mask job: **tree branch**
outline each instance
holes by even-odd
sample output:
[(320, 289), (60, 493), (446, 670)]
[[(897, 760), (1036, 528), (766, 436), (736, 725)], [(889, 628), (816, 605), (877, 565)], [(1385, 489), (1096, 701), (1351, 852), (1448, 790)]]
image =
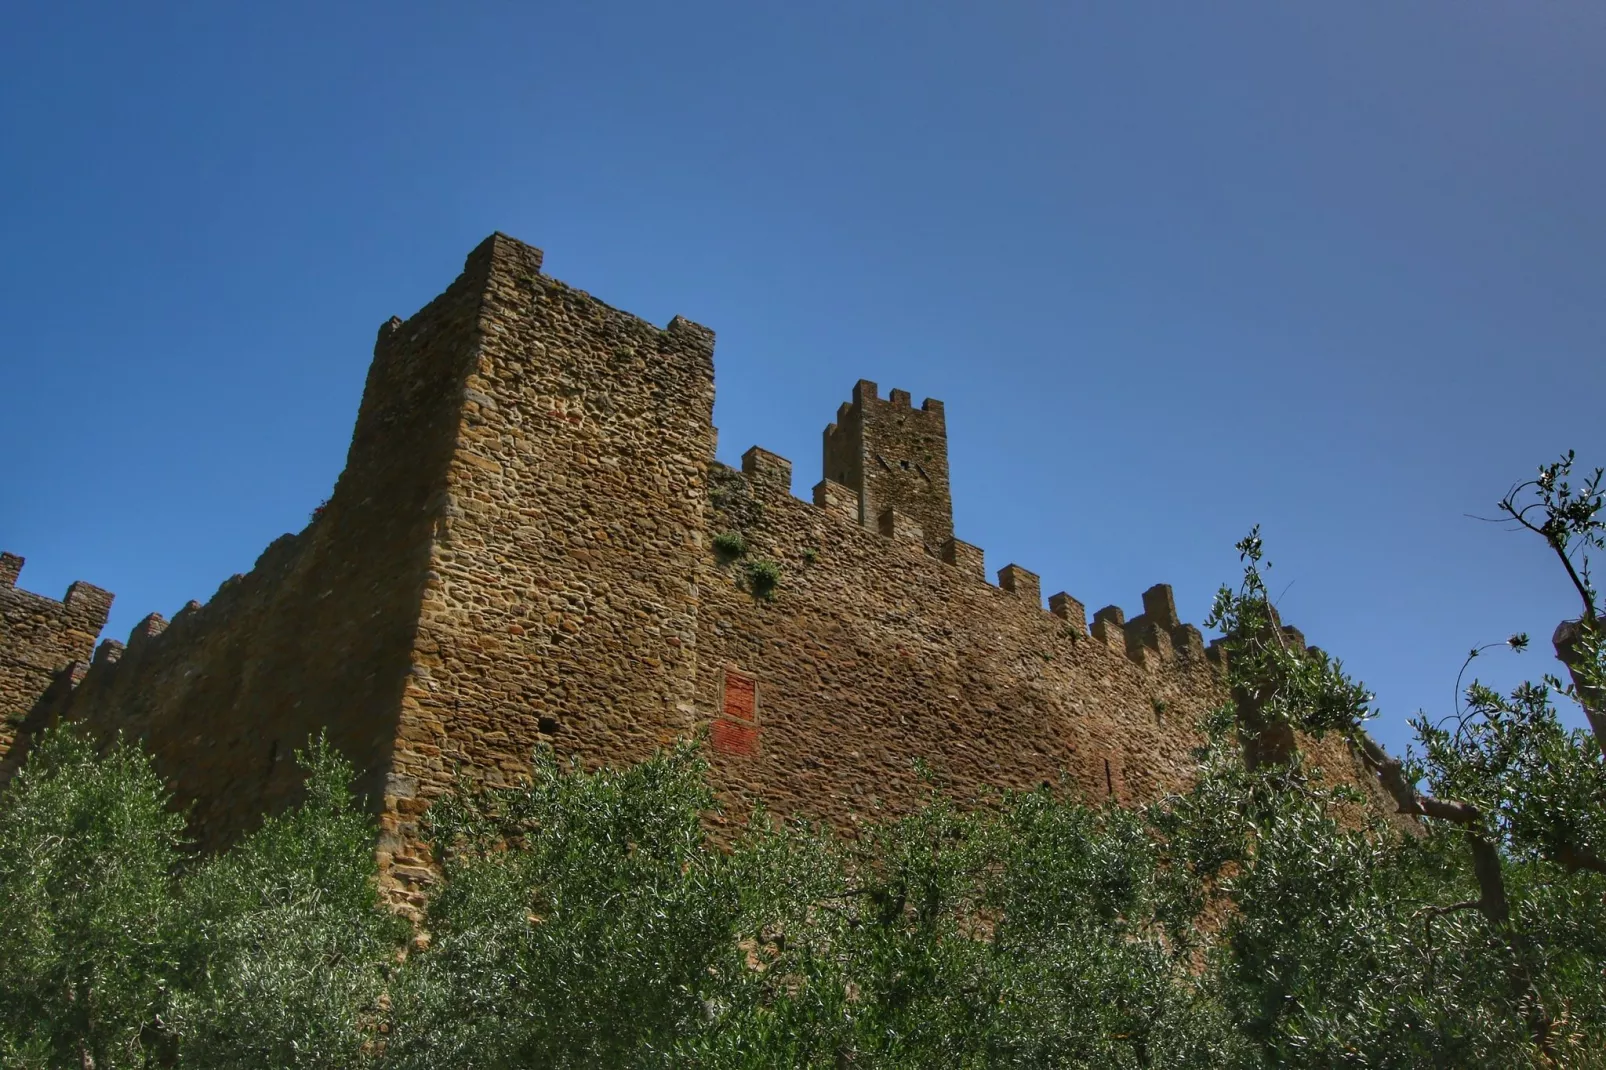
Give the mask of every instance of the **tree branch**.
[(1480, 832), (1469, 830), (1468, 835), (1469, 845), (1472, 853), (1474, 873), (1480, 888), (1480, 908), (1489, 920), (1499, 926), (1506, 926), (1510, 920), (1510, 909), (1504, 886), (1500, 860), (1496, 849)]
[(1582, 870), (1606, 874), (1606, 861), (1588, 850), (1566, 846), (1561, 846), (1552, 853), (1552, 860), (1571, 871)]
[(1557, 657), (1567, 668), (1574, 684), (1575, 691), (1588, 719), (1598, 747), (1606, 754), (1606, 695), (1600, 687), (1586, 682), (1579, 672), (1587, 656), (1582, 642), (1587, 628), (1592, 630), (1599, 625), (1591, 618), (1563, 621), (1554, 631), (1552, 641)]
[(1509, 924), (1510, 911), (1498, 852), (1481, 830), (1482, 811), (1471, 804), (1457, 800), (1443, 800), (1420, 794), (1404, 775), (1402, 762), (1390, 756), (1362, 729), (1358, 732), (1363, 758), (1395, 801), (1401, 813), (1430, 817), (1456, 824), (1466, 829), (1473, 862), (1474, 874), (1480, 889), (1478, 907), (1492, 923), (1502, 926)]
[(1467, 910), (1482, 909), (1482, 900), (1468, 900), (1451, 904), (1425, 907), (1418, 911), (1413, 917), (1431, 918)]

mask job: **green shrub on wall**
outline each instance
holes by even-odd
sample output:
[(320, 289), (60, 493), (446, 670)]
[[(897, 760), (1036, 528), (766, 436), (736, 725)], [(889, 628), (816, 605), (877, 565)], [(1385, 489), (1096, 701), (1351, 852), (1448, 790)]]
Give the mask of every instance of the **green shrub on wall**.
[(727, 558), (739, 557), (747, 553), (748, 546), (744, 536), (738, 531), (725, 531), (714, 536), (712, 542), (713, 547), (717, 554)]
[(747, 563), (747, 575), (752, 591), (757, 597), (767, 600), (772, 599), (781, 578), (781, 567), (776, 563), (765, 558)]

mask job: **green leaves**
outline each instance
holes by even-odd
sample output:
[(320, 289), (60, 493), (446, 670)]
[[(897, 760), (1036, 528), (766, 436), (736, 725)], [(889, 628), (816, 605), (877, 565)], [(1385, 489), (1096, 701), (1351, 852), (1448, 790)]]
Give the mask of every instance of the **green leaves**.
[[(26, 774), (0, 795), (0, 1048), (7, 1066), (140, 1066), (763, 1067), (776, 1065), (1166, 1067), (1536, 1065), (1532, 1021), (1553, 1021), (1556, 1051), (1582, 1053), (1606, 1037), (1606, 889), (1593, 873), (1566, 877), (1518, 839), (1552, 834), (1511, 824), (1506, 860), (1517, 941), (1481, 915), (1460, 828), (1430, 827), (1419, 837), (1357, 818), (1352, 790), (1322, 787), (1301, 762), (1245, 768), (1225, 717), (1213, 720), (1193, 789), (1142, 811), (1090, 805), (1048, 786), (968, 809), (936, 792), (905, 816), (860, 827), (854, 838), (756, 813), (721, 843), (709, 838), (713, 800), (700, 750), (688, 743), (627, 769), (580, 770), (541, 753), (527, 784), (461, 788), (438, 801), (427, 818), (441, 872), (420, 939), (401, 962), (409, 931), (377, 902), (369, 821), (349, 800), (350, 769), (320, 741), (305, 754), (307, 800), (220, 856), (183, 862), (175, 818), (143, 759), (122, 747), (102, 757), (67, 732), (43, 737)], [(1432, 777), (1486, 777), (1517, 768), (1549, 810), (1593, 830), (1599, 804), (1542, 778), (1523, 751), (1487, 738), (1465, 754), (1446, 729), (1424, 760)], [(1487, 722), (1562, 747), (1538, 689), (1491, 710)]]
[(748, 545), (744, 536), (740, 531), (730, 530), (715, 535), (712, 540), (712, 545), (716, 553), (727, 559), (739, 557), (747, 553)]
[(169, 936), (178, 920), (168, 875), (179, 860), (183, 818), (166, 810), (166, 794), (143, 754), (119, 741), (102, 757), (84, 739), (66, 730), (50, 730), (36, 740), (27, 762), (0, 796), (0, 1064), (18, 1067), (78, 1066), (88, 1057), (99, 1068), (143, 1065), (146, 1037), (161, 1027), (160, 1016), (175, 966)]
[[(1159, 866), (1142, 816), (1113, 807), (1096, 809), (1046, 790), (1007, 795), (986, 809), (961, 809), (937, 793), (904, 818), (864, 827), (854, 841), (842, 841), (822, 830), (795, 826), (757, 831), (736, 848), (735, 859), (765, 859), (761, 874), (777, 859), (807, 858), (809, 878), (756, 876), (754, 883), (770, 888), (742, 917), (754, 963), (725, 1004), (733, 1009), (687, 1047), (717, 1065), (1047, 1066), (1213, 1066), (1232, 1045), (1218, 1006), (1190, 969), (1190, 957), (1165, 940), (1156, 912)], [(747, 1065), (728, 1056), (738, 1049), (754, 1061)]]
[(1512, 858), (1569, 865), (1585, 858), (1606, 858), (1606, 767), (1592, 738), (1585, 731), (1564, 729), (1550, 700), (1551, 688), (1526, 683), (1504, 696), (1476, 682), (1466, 689), (1466, 707), (1450, 728), (1419, 716), (1411, 722), (1424, 749), (1423, 764), (1429, 788), (1437, 795), (1464, 800), (1476, 806), (1486, 817), (1485, 828)]
[(760, 559), (747, 562), (746, 573), (750, 587), (755, 597), (765, 600), (771, 600), (781, 578), (781, 567), (775, 562), (765, 559)]
[(1591, 582), (1587, 553), (1589, 549), (1606, 549), (1606, 524), (1601, 519), (1606, 497), (1602, 490), (1606, 469), (1597, 468), (1577, 487), (1571, 482), (1575, 453), (1570, 450), (1557, 461), (1541, 466), (1537, 478), (1514, 485), (1497, 504), (1501, 514), (1522, 528), (1541, 536), (1556, 554), (1583, 601), (1583, 617), (1592, 620), (1598, 616), (1597, 594)]
[(388, 966), (407, 927), (378, 906), (370, 822), (350, 804), (350, 768), (320, 741), (302, 759), (309, 771), (308, 804), (272, 819), (224, 855), (199, 860), (181, 853), (184, 817), (167, 809), (167, 794), (142, 753), (119, 741), (104, 756), (65, 726), (40, 735), (18, 776), (0, 792), (0, 1066), (343, 1067), (370, 1063)]
[[(1211, 953), (1234, 1024), (1270, 1065), (1332, 1066), (1549, 1065), (1606, 1049), (1606, 960), (1598, 937), (1581, 935), (1606, 909), (1606, 770), (1596, 738), (1563, 727), (1550, 701), (1559, 683), (1526, 684), (1503, 696), (1475, 680), (1464, 689), (1456, 679), (1456, 708), (1446, 719), (1414, 718), (1420, 751), (1390, 760), (1363, 732), (1373, 696), (1323, 653), (1294, 642), (1270, 604), (1258, 531), (1238, 544), (1246, 569), (1239, 588), (1221, 590), (1210, 622), (1225, 631), (1232, 718), (1216, 718), (1200, 784), (1152, 819), (1171, 855), (1204, 882), (1217, 872), (1233, 907), (1224, 942)], [(1602, 649), (1584, 549), (1601, 546), (1599, 471), (1580, 490), (1568, 486), (1571, 455), (1510, 493), (1501, 506), (1510, 518), (1545, 537), (1584, 599), (1587, 617), (1556, 642), (1576, 682), (1564, 693), (1585, 703), (1600, 693)], [(1307, 771), (1298, 734), (1341, 733), (1406, 814), (1422, 815), (1419, 828), (1407, 833), (1355, 812)], [(1251, 760), (1247, 769), (1218, 757), (1231, 727)], [(1497, 645), (1522, 653), (1527, 634), (1470, 649), (1466, 665)]]
[(704, 837), (700, 817), (714, 807), (696, 747), (685, 745), (633, 768), (592, 772), (561, 768), (549, 751), (538, 755), (529, 784), (507, 788), (469, 788), (435, 806), (430, 815), (436, 855), (444, 861), (444, 883), (431, 900), (425, 926), (431, 936), (428, 948), (411, 956), (394, 989), (395, 1024), (387, 1062), (399, 1066), (630, 1066), (661, 1059), (665, 1047), (706, 1021), (720, 978), (741, 967), (734, 931), (740, 900), (731, 864)]
[(368, 1065), (393, 952), (409, 934), (406, 923), (380, 909), (375, 881), (371, 822), (352, 806), (349, 789), (353, 770), (321, 738), (297, 758), (308, 772), (305, 804), (271, 819), (232, 850), (203, 862), (182, 881), (177, 891), (179, 928), (174, 937), (180, 969), (168, 1017), (182, 1064), (211, 1067), (348, 1067)]
[(707, 839), (703, 817), (713, 806), (698, 751), (683, 746), (628, 770), (581, 771), (542, 755), (528, 786), (461, 790), (431, 811), (436, 854), (445, 861), (443, 884), (429, 907), (429, 949), (413, 953), (392, 986), (395, 1016), (385, 1061), (400, 1066), (994, 1066), (998, 1065), (1213, 1066), (1234, 1046), (1218, 1001), (1191, 971), (1191, 955), (1168, 944), (1155, 917), (1160, 864), (1142, 816), (1112, 807), (1097, 810), (1043, 791), (1008, 796), (995, 808), (964, 810), (939, 794), (900, 819), (863, 826), (851, 841), (819, 827), (774, 822), (760, 811), (724, 847)]

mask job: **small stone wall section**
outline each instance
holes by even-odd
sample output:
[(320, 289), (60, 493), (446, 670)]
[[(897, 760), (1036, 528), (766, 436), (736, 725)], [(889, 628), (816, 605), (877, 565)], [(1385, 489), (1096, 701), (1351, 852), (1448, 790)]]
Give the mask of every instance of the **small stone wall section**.
[(5, 759), (25, 719), (63, 671), (87, 662), (107, 618), (114, 596), (109, 592), (82, 581), (73, 583), (60, 601), (16, 587), (25, 560), (14, 553), (0, 553), (0, 762)]

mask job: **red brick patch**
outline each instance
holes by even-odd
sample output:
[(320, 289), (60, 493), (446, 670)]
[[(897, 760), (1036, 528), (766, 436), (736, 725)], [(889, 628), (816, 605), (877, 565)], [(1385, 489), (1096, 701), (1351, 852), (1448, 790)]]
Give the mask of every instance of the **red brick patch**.
[(756, 708), (756, 681), (753, 677), (728, 667), (725, 672), (722, 712), (725, 716), (751, 722), (755, 720)]
[(713, 722), (711, 730), (711, 741), (716, 753), (741, 756), (750, 756), (756, 754), (759, 732), (758, 725), (721, 718), (716, 718)]
[(717, 753), (744, 756), (757, 754), (759, 728), (756, 722), (757, 702), (756, 678), (731, 667), (724, 670), (723, 693), (720, 715), (714, 719), (711, 729), (711, 743)]

